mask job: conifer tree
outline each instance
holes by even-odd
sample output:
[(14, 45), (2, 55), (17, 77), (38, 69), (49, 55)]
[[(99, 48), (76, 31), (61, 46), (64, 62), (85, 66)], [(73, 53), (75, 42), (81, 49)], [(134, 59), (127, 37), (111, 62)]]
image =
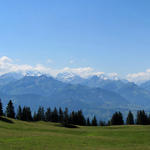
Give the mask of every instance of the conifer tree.
[(22, 120), (27, 121), (32, 121), (32, 117), (30, 107), (24, 107), (22, 113)]
[(137, 114), (137, 122), (135, 122), (139, 125), (148, 125), (148, 121), (149, 123), (148, 118), (148, 117), (144, 110), (140, 111), (138, 111)]
[(22, 109), (20, 105), (19, 104), (16, 117), (18, 120), (22, 120), (23, 118)]
[(58, 116), (59, 118), (57, 108), (55, 107), (53, 112), (52, 113), (52, 121), (54, 122), (58, 122), (58, 118), (59, 120)]
[(98, 125), (97, 122), (96, 116), (94, 116), (92, 120), (92, 126), (97, 126)]
[(87, 126), (91, 126), (90, 119), (88, 117), (86, 123)]
[(77, 119), (78, 121), (77, 115), (78, 114), (74, 112), (74, 111), (72, 111), (69, 117), (69, 123), (76, 125), (77, 125)]
[(77, 117), (78, 119), (77, 124), (82, 126), (86, 125), (86, 123), (85, 119), (81, 110), (80, 109), (77, 113)]
[(117, 112), (113, 114), (111, 121), (111, 125), (123, 125), (124, 124), (123, 117), (121, 112)]
[(45, 120), (49, 122), (50, 121), (52, 121), (52, 113), (50, 108), (51, 107), (47, 108), (47, 110), (45, 114)]
[(134, 117), (131, 111), (129, 111), (126, 121), (126, 124), (129, 125), (134, 125)]
[(62, 123), (64, 118), (64, 116), (63, 112), (61, 108), (59, 108), (59, 122)]
[(11, 100), (10, 100), (6, 108), (6, 116), (11, 118), (15, 118), (15, 113), (13, 104)]
[(0, 117), (3, 116), (3, 108), (1, 98), (0, 101)]
[(44, 121), (45, 119), (45, 115), (44, 108), (40, 106), (37, 113), (37, 120), (40, 121)]
[(68, 108), (65, 108), (64, 115), (64, 121), (63, 122), (65, 126), (69, 124), (69, 117), (68, 112)]

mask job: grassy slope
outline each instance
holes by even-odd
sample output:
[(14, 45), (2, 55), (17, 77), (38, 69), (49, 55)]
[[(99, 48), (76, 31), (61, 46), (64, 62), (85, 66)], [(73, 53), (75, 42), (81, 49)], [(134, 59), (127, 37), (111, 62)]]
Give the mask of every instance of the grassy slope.
[(31, 123), (19, 121), (14, 121), (13, 119), (14, 124), (12, 124), (0, 121), (0, 150), (150, 150), (150, 126), (127, 126), (105, 127), (82, 127), (75, 129), (70, 129), (59, 127), (55, 124), (42, 122), (35, 123)]

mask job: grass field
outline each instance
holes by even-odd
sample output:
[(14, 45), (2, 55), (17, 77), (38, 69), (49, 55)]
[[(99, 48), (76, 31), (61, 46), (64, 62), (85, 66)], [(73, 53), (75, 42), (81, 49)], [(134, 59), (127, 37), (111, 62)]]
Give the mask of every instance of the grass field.
[(59, 127), (58, 124), (42, 122), (32, 123), (25, 122), (13, 120), (13, 124), (0, 121), (0, 150), (150, 150), (150, 126), (124, 126), (102, 127), (81, 127), (73, 129), (63, 128), (65, 127)]

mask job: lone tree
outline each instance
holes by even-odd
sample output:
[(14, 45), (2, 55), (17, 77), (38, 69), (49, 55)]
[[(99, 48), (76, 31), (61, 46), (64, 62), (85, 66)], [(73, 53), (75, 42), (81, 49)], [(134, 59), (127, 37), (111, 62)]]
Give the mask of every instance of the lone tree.
[(0, 116), (3, 116), (3, 108), (1, 98), (0, 101)]
[(129, 125), (134, 125), (134, 117), (131, 111), (129, 111), (126, 121), (126, 124)]
[(111, 125), (123, 125), (124, 124), (123, 117), (121, 112), (117, 112), (113, 114), (111, 121)]
[(8, 104), (7, 103), (6, 112), (6, 116), (11, 118), (15, 118), (15, 113), (13, 104), (11, 100), (10, 100)]

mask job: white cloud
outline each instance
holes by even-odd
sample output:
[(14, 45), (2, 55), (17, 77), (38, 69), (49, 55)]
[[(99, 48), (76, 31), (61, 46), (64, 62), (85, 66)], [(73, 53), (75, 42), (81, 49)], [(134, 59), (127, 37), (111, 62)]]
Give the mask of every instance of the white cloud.
[(146, 82), (144, 81), (150, 80), (150, 69), (148, 69), (144, 72), (142, 72), (130, 74), (127, 75), (127, 80), (131, 81), (132, 82), (139, 83)]
[(93, 68), (88, 67), (78, 68), (72, 68), (66, 67), (62, 69), (59, 71), (61, 73), (68, 72), (76, 74), (82, 77), (87, 77), (93, 74), (93, 70), (94, 72)]
[(21, 65), (14, 63), (12, 62), (14, 61), (6, 56), (4, 56), (0, 58), (0, 75), (10, 72), (19, 72), (25, 74), (28, 72), (37, 72), (35, 73), (39, 72), (44, 74), (48, 74), (54, 76), (55, 76), (59, 73), (67, 72), (71, 72), (75, 74), (79, 75), (83, 77), (86, 77), (90, 75), (94, 74), (94, 70), (93, 69), (89, 67), (81, 68), (72, 68), (66, 67), (62, 69), (53, 69), (49, 67), (45, 67), (45, 66), (41, 64), (37, 64), (36, 66), (32, 66), (27, 64)]
[(0, 58), (0, 63), (7, 63), (12, 62), (12, 59), (11, 59), (6, 56), (4, 56)]
[[(93, 68), (89, 67), (72, 68), (66, 67), (62, 69), (55, 69), (48, 67), (45, 66), (41, 64), (36, 64), (38, 65), (33, 66), (26, 64), (21, 65), (13, 62), (17, 62), (18, 61), (14, 61), (10, 58), (6, 56), (4, 56), (0, 58), (0, 75), (11, 72), (19, 72), (23, 74), (27, 74), (28, 72), (32, 72), (34, 75), (34, 73), (39, 74), (37, 73), (48, 74), (54, 76), (58, 76), (56, 75), (60, 73), (64, 73), (66, 72), (75, 74), (80, 76), (84, 78), (95, 75), (100, 77), (106, 80), (109, 79), (117, 80), (119, 79), (119, 75), (116, 73), (107, 73), (95, 71)], [(148, 80), (150, 80), (150, 69), (148, 69), (144, 72), (143, 72), (128, 74), (126, 77), (126, 79), (131, 82), (140, 83), (144, 82)], [(50, 59), (48, 59), (47, 62), (51, 63), (54, 62)], [(75, 61), (71, 60), (70, 63), (72, 63)]]
[(115, 73), (108, 73), (108, 76), (110, 79), (117, 80), (119, 79), (119, 75), (118, 74), (114, 72)]
[[(84, 78), (86, 78), (90, 76), (96, 75), (104, 79), (116, 79), (118, 78), (118, 74), (116, 73), (105, 74), (104, 72), (99, 72), (94, 70), (93, 68), (89, 67), (72, 68), (66, 67), (62, 69), (53, 69), (49, 67), (47, 67), (41, 64), (36, 64), (38, 65), (33, 66), (26, 64), (21, 65), (19, 64), (14, 63), (14, 61), (8, 57), (6, 56), (4, 56), (0, 58), (0, 75), (11, 72), (19, 72), (25, 75), (29, 73), (34, 75), (35, 74), (37, 75), (41, 73), (44, 74), (48, 74), (54, 76), (58, 76), (56, 75), (60, 73), (64, 73), (66, 72), (75, 74), (80, 76)], [(48, 61), (51, 62), (51, 60)], [(149, 71), (150, 73), (150, 70)]]
[(25, 73), (25, 72), (33, 69), (33, 67), (29, 65), (22, 65), (14, 64), (12, 59), (11, 59), (6, 56), (4, 56), (0, 58), (0, 75), (3, 74), (10, 72), (20, 72)]

